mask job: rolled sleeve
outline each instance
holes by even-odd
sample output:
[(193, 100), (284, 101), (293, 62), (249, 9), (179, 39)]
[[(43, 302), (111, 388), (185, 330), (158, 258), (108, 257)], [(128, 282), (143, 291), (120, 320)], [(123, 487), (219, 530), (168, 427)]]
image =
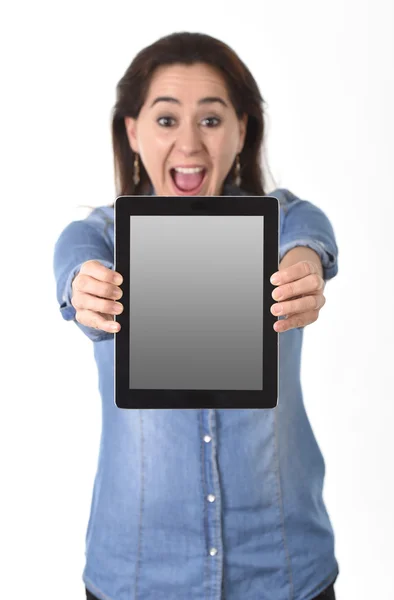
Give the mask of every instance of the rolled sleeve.
[(324, 212), (315, 205), (308, 201), (299, 199), (286, 189), (285, 200), (283, 208), (283, 224), (281, 228), (280, 245), (280, 261), (286, 253), (296, 247), (308, 247), (315, 251), (319, 256), (323, 267), (323, 277), (326, 282), (336, 276), (338, 272), (338, 249), (334, 231), (330, 221)]

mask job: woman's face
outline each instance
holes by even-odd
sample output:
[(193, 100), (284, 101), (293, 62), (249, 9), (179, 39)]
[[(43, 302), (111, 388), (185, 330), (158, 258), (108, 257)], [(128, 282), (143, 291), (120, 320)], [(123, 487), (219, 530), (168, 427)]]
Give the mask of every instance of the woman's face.
[(130, 145), (133, 151), (139, 154), (157, 195), (169, 196), (178, 195), (220, 195), (224, 180), (232, 167), (237, 154), (241, 152), (246, 134), (247, 116), (239, 120), (230, 101), (224, 79), (216, 70), (206, 64), (196, 64), (191, 66), (175, 65), (160, 67), (154, 73), (145, 102), (137, 119), (125, 118), (126, 129)]

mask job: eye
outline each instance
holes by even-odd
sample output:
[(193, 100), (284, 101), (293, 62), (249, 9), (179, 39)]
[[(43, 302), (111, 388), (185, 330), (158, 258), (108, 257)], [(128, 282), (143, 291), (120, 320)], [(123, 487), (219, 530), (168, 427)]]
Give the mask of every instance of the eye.
[(165, 117), (160, 117), (157, 121), (160, 126), (165, 127), (170, 127), (172, 123), (173, 125), (174, 120), (173, 118), (168, 116), (163, 116)]
[(210, 128), (218, 126), (221, 122), (221, 121), (219, 118), (215, 117), (208, 117), (204, 119), (203, 118), (202, 123), (205, 125)]

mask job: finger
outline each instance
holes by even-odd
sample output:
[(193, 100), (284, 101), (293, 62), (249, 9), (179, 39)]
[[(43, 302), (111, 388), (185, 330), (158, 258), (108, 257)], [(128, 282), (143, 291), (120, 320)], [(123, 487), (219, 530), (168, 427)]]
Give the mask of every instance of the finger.
[(295, 297), (314, 293), (318, 292), (324, 288), (324, 281), (320, 275), (316, 272), (298, 280), (279, 286), (273, 291), (272, 296), (274, 300), (284, 300)]
[(95, 279), (105, 282), (112, 283), (116, 285), (121, 285), (123, 281), (123, 278), (121, 274), (113, 270), (106, 267), (96, 260), (90, 260), (83, 263), (79, 272), (83, 274), (89, 275)]
[(289, 330), (297, 328), (301, 328), (306, 326), (316, 321), (319, 315), (319, 310), (315, 311), (311, 311), (307, 313), (303, 313), (302, 315), (296, 315), (284, 320), (277, 321), (274, 325), (275, 331), (282, 333)]
[(78, 310), (87, 310), (92, 311), (106, 315), (112, 315), (121, 314), (123, 310), (123, 305), (119, 302), (112, 301), (107, 299), (103, 299), (83, 292), (75, 291), (71, 300), (72, 305)]
[(117, 286), (113, 283), (96, 280), (93, 276), (80, 272), (73, 281), (72, 285), (73, 293), (80, 292), (107, 299), (118, 300), (122, 297), (123, 293), (120, 287)]
[(120, 324), (114, 321), (111, 316), (98, 313), (90, 310), (85, 309), (81, 309), (76, 311), (76, 315), (75, 317), (78, 322), (83, 325), (105, 331), (109, 333), (113, 333), (120, 330)]
[(312, 274), (319, 273), (317, 265), (314, 262), (305, 260), (306, 261), (300, 261), (295, 264), (273, 274), (270, 281), (274, 285), (282, 285), (297, 280), (301, 279), (307, 276)]
[(324, 305), (326, 300), (323, 294), (312, 294), (296, 299), (271, 305), (271, 313), (275, 315), (288, 315), (311, 312), (311, 311), (320, 310)]

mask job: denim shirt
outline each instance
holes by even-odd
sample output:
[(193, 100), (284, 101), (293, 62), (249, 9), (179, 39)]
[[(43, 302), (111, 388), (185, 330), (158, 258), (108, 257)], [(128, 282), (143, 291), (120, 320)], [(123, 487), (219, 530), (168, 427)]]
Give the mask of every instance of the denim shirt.
[[(72, 321), (92, 340), (102, 402), (102, 429), (98, 464), (86, 537), (86, 563), (82, 577), (86, 587), (101, 600), (296, 600), (311, 600), (336, 579), (339, 569), (334, 550), (334, 532), (322, 497), (325, 472), (325, 464), (304, 407), (300, 378), (300, 363), (303, 329), (299, 328), (279, 334), (279, 402), (275, 409), (152, 409), (138, 410), (118, 409), (114, 402), (114, 335), (77, 323), (71, 301), (72, 281), (84, 261), (96, 259), (109, 268), (114, 268), (114, 208), (106, 206), (95, 209), (86, 219), (70, 223), (59, 236), (54, 253), (54, 268), (60, 312), (64, 319)], [(280, 257), (296, 246), (308, 246), (320, 255), (326, 282), (337, 274), (337, 248), (333, 227), (323, 211), (308, 201), (300, 199), (286, 189), (278, 189), (268, 195), (278, 198), (280, 205)], [(242, 191), (226, 186), (223, 195), (248, 195)]]

